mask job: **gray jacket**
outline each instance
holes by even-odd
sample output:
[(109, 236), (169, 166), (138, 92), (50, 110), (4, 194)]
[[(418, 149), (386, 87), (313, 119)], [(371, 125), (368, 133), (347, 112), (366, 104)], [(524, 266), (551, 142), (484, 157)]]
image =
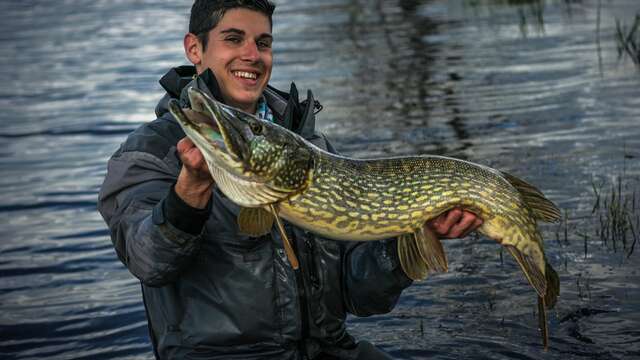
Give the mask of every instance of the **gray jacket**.
[[(216, 96), (215, 80), (199, 77), (192, 81), (193, 67), (182, 67), (171, 70), (161, 81), (167, 92), (156, 111), (158, 119), (141, 126), (130, 135), (108, 162), (108, 171), (99, 196), (98, 207), (107, 224), (118, 257), (140, 281), (154, 350), (159, 359), (304, 359), (328, 354), (341, 358), (383, 358), (383, 354), (366, 342), (357, 343), (345, 330), (346, 313), (362, 316), (389, 312), (395, 305), (402, 290), (411, 283), (399, 267), (394, 240), (356, 243), (327, 240), (289, 224), (285, 226), (293, 242), (300, 261), (300, 271), (294, 271), (288, 263), (279, 234), (275, 230), (266, 236), (254, 238), (238, 234), (236, 219), (239, 208), (216, 189), (206, 210), (189, 209), (187, 204), (178, 204), (172, 188), (182, 167), (175, 146), (185, 135), (165, 106), (169, 98), (180, 96), (187, 84), (198, 87)], [(318, 145), (332, 150), (324, 137), (314, 132), (314, 102), (310, 91), (306, 102), (299, 103), (294, 85), (289, 95), (269, 87), (264, 93), (277, 121), (290, 127)], [(181, 101), (188, 102), (182, 93)]]

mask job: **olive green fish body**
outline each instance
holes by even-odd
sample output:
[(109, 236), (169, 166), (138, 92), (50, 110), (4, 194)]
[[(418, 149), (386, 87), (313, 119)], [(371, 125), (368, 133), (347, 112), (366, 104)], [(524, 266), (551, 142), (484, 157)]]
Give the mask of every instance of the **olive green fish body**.
[(479, 231), (506, 246), (516, 248), (531, 265), (525, 272), (537, 291), (543, 295), (546, 291), (544, 279), (545, 265), (541, 237), (537, 229), (535, 216), (519, 190), (507, 180), (503, 174), (487, 167), (456, 159), (438, 156), (420, 156), (365, 160), (359, 160), (336, 156), (316, 150), (314, 166), (310, 173), (307, 188), (278, 203), (281, 216), (291, 222), (314, 232), (333, 239), (365, 241), (378, 240), (418, 231), (427, 221), (455, 207), (466, 209), (475, 213), (485, 221)]
[(430, 219), (457, 205), (471, 209), (486, 220), (499, 215), (518, 225), (525, 223), (530, 217), (517, 190), (501, 177), (487, 169), (467, 162), (444, 157), (425, 156), (365, 160), (351, 159), (319, 153), (306, 188), (279, 205), (284, 215), (308, 223), (314, 223), (317, 231), (324, 234), (332, 233), (334, 238), (349, 240), (375, 240), (414, 231)]

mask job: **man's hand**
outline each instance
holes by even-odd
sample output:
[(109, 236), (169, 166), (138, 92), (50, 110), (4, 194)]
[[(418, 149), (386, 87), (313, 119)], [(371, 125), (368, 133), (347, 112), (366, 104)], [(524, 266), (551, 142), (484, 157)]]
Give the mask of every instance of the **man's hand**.
[(175, 186), (176, 194), (185, 202), (192, 207), (201, 209), (205, 208), (210, 198), (212, 191), (213, 180), (208, 169), (205, 159), (199, 150), (189, 138), (185, 137), (178, 142), (177, 147), (178, 154), (183, 164)]
[(466, 236), (471, 232), (475, 230), (482, 225), (483, 221), (478, 216), (471, 212), (455, 208), (438, 216), (425, 224), (425, 228), (432, 232), (440, 239), (444, 239), (461, 238)]

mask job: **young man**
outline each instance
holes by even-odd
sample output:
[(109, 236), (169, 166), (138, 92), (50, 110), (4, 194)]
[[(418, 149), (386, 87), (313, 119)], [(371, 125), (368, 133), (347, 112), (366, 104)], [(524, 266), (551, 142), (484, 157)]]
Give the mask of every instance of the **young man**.
[[(276, 231), (259, 238), (252, 238), (238, 232), (236, 220), (239, 208), (218, 191), (201, 155), (168, 112), (166, 104), (170, 98), (178, 98), (187, 106), (186, 88), (196, 87), (225, 103), (288, 127), (318, 145), (332, 151), (325, 138), (314, 131), (314, 111), (317, 104), (310, 93), (306, 101), (300, 102), (294, 84), (288, 94), (267, 86), (272, 68), (271, 34), (273, 5), (266, 0), (241, 1), (214, 1), (196, 0), (192, 8), (188, 35), (183, 39), (186, 56), (196, 66), (175, 68), (160, 80), (167, 93), (156, 108), (157, 120), (143, 125), (131, 134), (109, 161), (108, 170), (99, 198), (99, 209), (109, 227), (118, 257), (141, 282), (153, 348), (158, 359), (387, 359), (387, 355), (365, 341), (357, 342), (345, 331), (346, 312), (360, 316), (389, 312), (394, 307), (402, 290), (411, 284), (398, 263), (395, 240), (355, 243), (326, 240), (289, 224), (285, 225), (300, 260), (300, 269), (296, 272), (289, 266), (280, 236)], [(478, 227), (481, 222), (472, 214), (453, 209), (425, 226), (442, 238), (462, 236)]]

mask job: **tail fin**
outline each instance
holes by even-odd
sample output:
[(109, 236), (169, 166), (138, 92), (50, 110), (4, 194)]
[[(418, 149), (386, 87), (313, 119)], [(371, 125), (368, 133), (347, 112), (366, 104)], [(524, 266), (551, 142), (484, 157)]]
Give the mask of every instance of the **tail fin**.
[(517, 177), (505, 172), (501, 172), (505, 179), (519, 191), (523, 197), (524, 200), (532, 211), (534, 218), (547, 222), (556, 222), (560, 220), (561, 216), (560, 211), (554, 203), (547, 199), (541, 191), (525, 181)]

